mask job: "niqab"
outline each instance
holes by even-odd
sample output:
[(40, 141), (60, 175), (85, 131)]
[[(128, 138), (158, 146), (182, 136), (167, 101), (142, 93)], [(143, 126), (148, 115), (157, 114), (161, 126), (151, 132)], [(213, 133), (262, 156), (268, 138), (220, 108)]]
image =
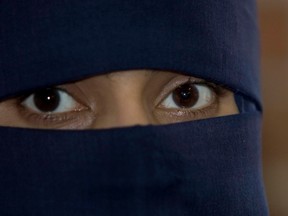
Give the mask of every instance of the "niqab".
[(113, 215), (133, 216), (152, 215), (158, 216), (211, 215), (245, 215), (262, 216), (268, 214), (263, 186), (261, 160), (261, 106), (258, 73), (258, 35), (255, 0), (150, 0), (140, 1), (128, 0), (124, 1), (108, 0), (60, 0), (56, 1), (46, 0), (13, 1), (5, 0), (0, 2), (0, 98), (5, 99), (23, 92), (116, 71), (139, 69), (149, 69), (179, 72), (198, 77), (226, 86), (235, 92), (237, 104), (242, 113), (235, 115), (160, 126), (141, 126), (96, 130), (74, 131), (47, 130), (0, 127), (0, 215), (76, 216)]

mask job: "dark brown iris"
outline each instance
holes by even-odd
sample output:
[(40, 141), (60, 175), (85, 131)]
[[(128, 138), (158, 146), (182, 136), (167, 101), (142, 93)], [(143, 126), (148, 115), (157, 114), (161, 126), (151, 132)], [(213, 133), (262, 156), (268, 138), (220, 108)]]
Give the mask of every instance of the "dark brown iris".
[(176, 88), (173, 92), (173, 99), (176, 105), (182, 108), (190, 108), (194, 106), (197, 102), (199, 98), (199, 93), (197, 88), (196, 88), (194, 84), (188, 83), (186, 83)]
[(56, 110), (59, 105), (60, 101), (60, 97), (59, 93), (57, 89), (49, 88), (41, 90), (40, 90), (35, 93), (34, 96), (34, 101), (35, 105), (40, 111), (45, 112), (52, 112)]

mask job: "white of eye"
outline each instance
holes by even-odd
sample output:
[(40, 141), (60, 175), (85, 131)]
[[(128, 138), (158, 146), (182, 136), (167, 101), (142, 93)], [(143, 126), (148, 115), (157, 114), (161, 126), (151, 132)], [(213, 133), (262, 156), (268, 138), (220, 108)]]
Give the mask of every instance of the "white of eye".
[[(194, 84), (194, 85), (198, 91), (198, 95), (199, 94), (197, 102), (191, 107), (188, 109), (200, 109), (210, 105), (213, 100), (213, 93), (210, 87), (206, 86), (202, 84)], [(173, 92), (172, 92), (162, 101), (161, 106), (165, 108), (172, 109), (183, 109), (182, 107), (178, 106), (175, 102), (173, 98)]]
[(46, 112), (40, 110), (35, 103), (35, 94), (32, 94), (22, 102), (22, 106), (23, 105), (28, 108), (35, 112), (40, 113), (47, 113), (54, 114), (68, 112), (75, 110), (77, 103), (69, 94), (62, 90), (58, 89), (56, 90), (59, 95), (59, 103), (58, 103), (56, 108), (52, 111)]

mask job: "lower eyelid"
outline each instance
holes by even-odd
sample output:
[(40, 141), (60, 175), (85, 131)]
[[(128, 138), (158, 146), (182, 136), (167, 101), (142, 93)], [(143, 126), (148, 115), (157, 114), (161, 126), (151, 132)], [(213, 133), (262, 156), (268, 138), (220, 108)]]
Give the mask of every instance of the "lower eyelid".
[(54, 124), (52, 123), (63, 122), (63, 121), (66, 122), (75, 119), (75, 117), (67, 115), (68, 114), (57, 114), (59, 115), (51, 114), (44, 114), (34, 113), (26, 110), (22, 110), (21, 113), (23, 117), (27, 121), (30, 123), (39, 123), (44, 122)]
[(157, 109), (167, 112), (171, 112), (178, 113), (180, 112), (187, 113), (191, 112), (190, 113), (196, 112), (200, 110), (207, 110), (211, 109), (215, 110), (218, 106), (218, 101), (216, 98), (215, 101), (208, 106), (201, 108), (197, 109), (183, 108), (170, 108), (160, 107)]
[(164, 121), (169, 121), (168, 123), (184, 121), (189, 121), (194, 120), (207, 118), (217, 116), (218, 112), (219, 104), (216, 102), (207, 107), (200, 109), (196, 110), (182, 109), (167, 109), (159, 108), (154, 111), (154, 115), (155, 117), (163, 120)]
[(18, 111), (19, 115), (24, 122), (34, 128), (36, 127), (39, 128), (52, 128), (61, 126), (74, 124), (74, 123), (79, 121), (82, 117), (78, 115), (81, 114), (76, 112), (72, 113), (51, 114), (44, 114), (32, 112), (28, 110), (24, 107), (23, 106), (18, 108)]

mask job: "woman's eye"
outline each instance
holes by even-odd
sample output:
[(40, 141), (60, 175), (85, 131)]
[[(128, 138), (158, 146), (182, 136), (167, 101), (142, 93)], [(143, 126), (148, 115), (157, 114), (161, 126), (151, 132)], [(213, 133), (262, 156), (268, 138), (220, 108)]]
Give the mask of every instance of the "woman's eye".
[(29, 96), (21, 103), (24, 107), (28, 108), (33, 111), (39, 113), (47, 113), (51, 114), (56, 113), (60, 113), (69, 112), (75, 110), (77, 106), (77, 102), (67, 93), (63, 90), (56, 88), (47, 88), (38, 91), (34, 93)]
[(212, 89), (206, 85), (204, 84), (185, 83), (179, 86), (175, 89), (164, 99), (160, 105), (162, 107), (170, 109), (200, 109), (208, 106), (213, 103), (214, 97), (214, 93)]

